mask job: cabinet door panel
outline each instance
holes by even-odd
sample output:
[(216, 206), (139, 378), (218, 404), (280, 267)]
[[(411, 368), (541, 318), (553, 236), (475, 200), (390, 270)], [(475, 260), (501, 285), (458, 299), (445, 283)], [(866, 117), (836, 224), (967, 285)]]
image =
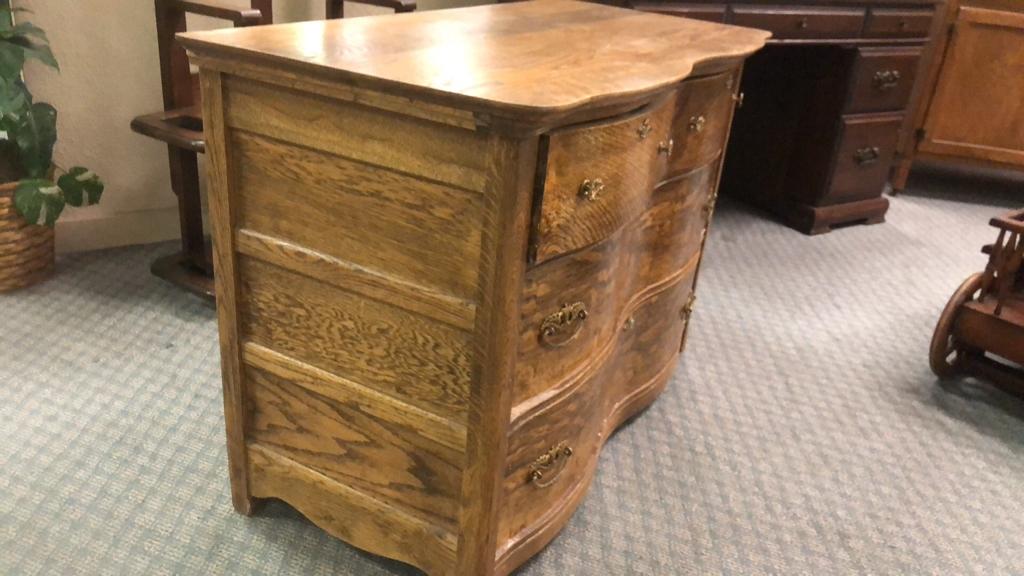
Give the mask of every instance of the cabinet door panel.
[(1013, 164), (1024, 164), (1024, 78), (1024, 14), (971, 7), (965, 7), (960, 10), (925, 122), (925, 137), (920, 144), (921, 151)]

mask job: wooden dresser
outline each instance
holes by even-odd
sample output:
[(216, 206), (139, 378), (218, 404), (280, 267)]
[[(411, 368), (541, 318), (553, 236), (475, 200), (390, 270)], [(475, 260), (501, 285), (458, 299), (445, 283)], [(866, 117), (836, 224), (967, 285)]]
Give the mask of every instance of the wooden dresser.
[(570, 1), (550, 1), (182, 35), (199, 68), (204, 99), (230, 472), (235, 507), (248, 515), (259, 498), (281, 498), (335, 536), (366, 550), (413, 564), (434, 575), (505, 575), (541, 549), (568, 520), (586, 492), (602, 446), (614, 428), (655, 399), (672, 373), (684, 341), (742, 61), (765, 42), (765, 32)]
[(796, 229), (812, 234), (827, 232), (840, 225), (883, 222), (889, 203), (883, 196), (900, 140), (912, 137), (908, 117), (926, 44), (942, 18), (935, 18), (937, 0), (807, 0), (773, 3), (754, 0), (719, 1), (623, 0), (625, 5), (648, 11), (765, 29), (773, 33), (769, 46), (751, 58), (745, 69), (742, 90), (746, 94), (744, 106), (737, 114), (722, 183), (722, 192), (736, 195), (775, 213)]

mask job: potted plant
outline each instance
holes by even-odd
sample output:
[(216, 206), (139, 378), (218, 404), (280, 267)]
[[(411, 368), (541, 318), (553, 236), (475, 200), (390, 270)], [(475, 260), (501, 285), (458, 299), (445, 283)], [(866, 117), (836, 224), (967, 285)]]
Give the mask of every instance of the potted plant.
[(35, 59), (54, 69), (59, 69), (44, 31), (29, 22), (15, 22), (14, 13), (19, 11), (10, 7), (9, 0), (0, 0), (0, 292), (30, 286), (52, 275), (54, 264), (54, 225), (67, 205), (78, 207), (94, 204), (100, 200), (104, 186), (95, 174), (82, 166), (61, 171), (52, 161), (56, 138), (57, 112), (51, 104), (34, 101), (23, 79), (23, 68), (27, 60)]

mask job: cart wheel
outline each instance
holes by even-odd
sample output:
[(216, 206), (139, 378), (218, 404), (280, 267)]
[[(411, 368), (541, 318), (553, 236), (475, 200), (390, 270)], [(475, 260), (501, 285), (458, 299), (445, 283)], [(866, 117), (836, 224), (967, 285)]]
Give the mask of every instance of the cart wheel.
[(953, 326), (961, 306), (967, 302), (973, 300), (981, 288), (982, 280), (982, 273), (976, 273), (965, 280), (949, 300), (938, 321), (930, 347), (930, 366), (934, 373), (941, 378), (947, 378), (952, 376), (957, 372), (958, 364), (962, 354), (966, 351), (964, 346), (953, 337)]

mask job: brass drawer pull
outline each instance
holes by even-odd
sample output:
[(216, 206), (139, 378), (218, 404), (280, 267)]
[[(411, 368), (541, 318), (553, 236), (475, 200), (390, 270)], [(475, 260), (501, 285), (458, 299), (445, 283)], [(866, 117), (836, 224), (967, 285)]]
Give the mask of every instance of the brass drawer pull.
[(529, 481), (538, 487), (544, 488), (553, 484), (560, 474), (565, 468), (568, 460), (573, 454), (573, 449), (569, 446), (567, 442), (563, 441), (551, 448), (544, 454), (535, 460), (530, 466)]
[(797, 22), (796, 27), (801, 30), (806, 29), (808, 28), (808, 24), (809, 24), (807, 17), (801, 17)]
[(674, 148), (674, 140), (670, 138), (667, 142), (663, 141), (659, 143), (658, 150), (659, 154), (664, 154), (667, 156), (671, 156)]
[(863, 166), (874, 164), (880, 159), (880, 148), (873, 146), (872, 147), (868, 147), (857, 149), (853, 156), (858, 165)]
[(694, 116), (689, 119), (688, 128), (690, 132), (694, 133), (698, 133), (702, 132), (704, 128), (706, 123), (706, 119), (704, 115), (697, 115), (699, 116)]
[(540, 327), (540, 340), (546, 347), (561, 347), (570, 341), (577, 335), (588, 316), (588, 312), (583, 302), (576, 302), (571, 304), (563, 304), (560, 310), (544, 318)]
[(641, 141), (646, 139), (649, 134), (653, 129), (649, 119), (644, 119), (640, 127), (638, 127), (637, 132), (638, 136)]
[(634, 316), (629, 316), (624, 322), (622, 328), (623, 332), (628, 332), (632, 330), (635, 326), (636, 322)]
[(881, 70), (876, 72), (873, 77), (873, 84), (876, 89), (880, 91), (888, 91), (894, 88), (898, 85), (901, 78), (901, 73), (897, 70)]
[(679, 316), (681, 320), (688, 323), (692, 315), (693, 311), (695, 305), (696, 297), (695, 293), (691, 293), (686, 303), (680, 310)]
[(593, 201), (597, 200), (604, 190), (605, 185), (601, 179), (585, 179), (581, 184), (579, 190), (579, 195), (586, 200)]

